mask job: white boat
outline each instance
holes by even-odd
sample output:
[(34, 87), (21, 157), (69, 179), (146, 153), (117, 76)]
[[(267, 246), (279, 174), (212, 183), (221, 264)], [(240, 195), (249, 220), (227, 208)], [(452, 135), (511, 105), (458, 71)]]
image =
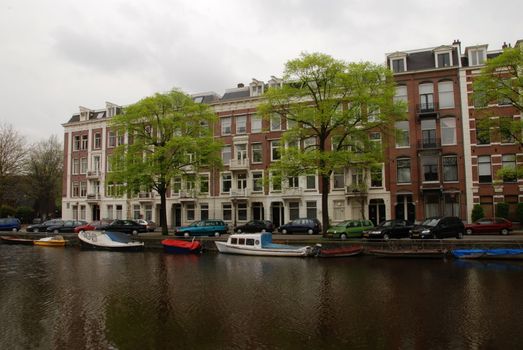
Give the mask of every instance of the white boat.
[(83, 231), (78, 234), (78, 237), (83, 247), (89, 248), (109, 250), (128, 251), (134, 251), (143, 250), (144, 246), (143, 242), (134, 241), (127, 234), (119, 232), (103, 231)]
[(313, 255), (313, 248), (309, 246), (295, 246), (272, 243), (272, 233), (257, 233), (253, 234), (231, 234), (226, 242), (214, 241), (220, 253), (247, 255), (266, 256), (296, 257)]

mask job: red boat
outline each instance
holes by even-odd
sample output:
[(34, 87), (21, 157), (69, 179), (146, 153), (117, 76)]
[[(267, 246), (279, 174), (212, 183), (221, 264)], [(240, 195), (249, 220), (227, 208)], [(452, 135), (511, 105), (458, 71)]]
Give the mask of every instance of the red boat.
[(171, 239), (166, 239), (161, 242), (163, 246), (166, 253), (179, 254), (200, 253), (202, 249), (201, 243), (194, 240), (190, 241)]
[(3, 243), (8, 244), (16, 244), (33, 245), (33, 240), (31, 239), (27, 239), (11, 236), (2, 236), (0, 237)]
[(319, 257), (347, 257), (359, 255), (363, 252), (363, 246), (353, 246), (333, 248), (322, 248), (320, 243), (315, 246), (317, 247), (316, 256)]

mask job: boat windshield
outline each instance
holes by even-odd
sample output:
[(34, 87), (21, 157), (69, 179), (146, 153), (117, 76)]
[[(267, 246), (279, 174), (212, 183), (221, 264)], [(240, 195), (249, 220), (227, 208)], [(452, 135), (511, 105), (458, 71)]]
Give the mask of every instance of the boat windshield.
[(426, 219), (422, 224), (424, 226), (429, 226), (433, 227), (437, 225), (441, 219), (439, 218), (428, 218), (430, 219)]

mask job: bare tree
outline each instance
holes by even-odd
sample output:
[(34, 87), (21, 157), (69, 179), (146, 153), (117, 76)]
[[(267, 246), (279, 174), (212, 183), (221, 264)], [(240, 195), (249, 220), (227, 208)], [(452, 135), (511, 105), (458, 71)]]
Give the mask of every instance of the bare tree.
[(0, 125), (0, 203), (5, 203), (10, 196), (10, 189), (16, 178), (23, 174), (26, 156), (25, 138), (18, 133), (10, 124), (2, 123)]

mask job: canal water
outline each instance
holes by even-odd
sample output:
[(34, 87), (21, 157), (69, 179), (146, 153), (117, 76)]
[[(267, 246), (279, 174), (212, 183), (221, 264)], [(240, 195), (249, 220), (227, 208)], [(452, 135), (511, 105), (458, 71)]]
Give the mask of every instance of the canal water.
[(523, 263), (495, 262), (486, 263), (449, 260), (397, 260), (368, 257), (341, 258), (333, 259), (249, 257), (206, 253), (200, 256), (175, 256), (156, 251), (129, 253), (82, 251), (76, 248), (52, 248), (0, 245), (0, 349), (325, 349), (521, 349), (523, 341)]

